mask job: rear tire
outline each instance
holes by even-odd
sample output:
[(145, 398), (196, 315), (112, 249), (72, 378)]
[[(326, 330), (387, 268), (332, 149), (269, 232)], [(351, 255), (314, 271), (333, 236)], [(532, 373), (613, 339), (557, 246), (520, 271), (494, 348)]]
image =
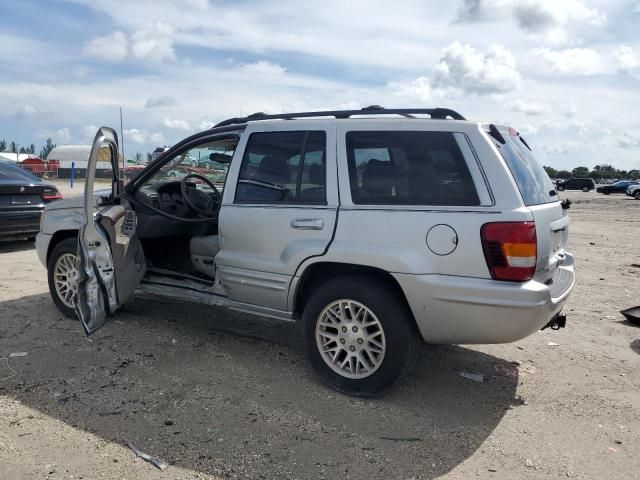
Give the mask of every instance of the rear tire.
[(556, 189), (558, 191), (563, 191), (566, 189), (562, 186), (557, 186)]
[(377, 395), (402, 375), (409, 365), (416, 347), (416, 334), (411, 316), (405, 303), (382, 281), (362, 276), (353, 275), (337, 278), (322, 285), (312, 294), (305, 307), (303, 314), (307, 355), (312, 366), (322, 381), (332, 388), (344, 394), (363, 397)]
[[(56, 244), (53, 248), (47, 263), (48, 283), (51, 296), (56, 306), (63, 315), (71, 319), (78, 319), (77, 315), (73, 306), (75, 303), (75, 293), (70, 299), (63, 294), (68, 291), (64, 289), (65, 278), (60, 276), (60, 272), (69, 271), (72, 273), (72, 269), (68, 268), (73, 256), (77, 262), (77, 256), (78, 244), (77, 237), (68, 237)], [(56, 268), (58, 268), (57, 277), (58, 285), (56, 285)], [(75, 280), (77, 281), (77, 264)], [(70, 283), (73, 278), (69, 278)]]
[(586, 193), (587, 191), (588, 193), (590, 189), (588, 187), (584, 187), (583, 186), (582, 191)]
[(635, 194), (633, 195), (636, 200), (640, 200), (640, 190), (637, 191), (633, 193)]

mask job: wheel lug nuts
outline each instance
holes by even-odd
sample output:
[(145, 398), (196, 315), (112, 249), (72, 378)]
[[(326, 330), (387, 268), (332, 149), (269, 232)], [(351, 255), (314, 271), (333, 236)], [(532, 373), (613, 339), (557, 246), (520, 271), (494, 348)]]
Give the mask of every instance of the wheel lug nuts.
[(352, 344), (349, 348), (350, 351), (353, 352), (355, 351), (355, 348)]
[(345, 344), (345, 339), (343, 338), (341, 338), (340, 341), (341, 344)]
[(344, 326), (343, 325), (342, 330), (345, 334), (347, 332), (347, 328), (348, 327)]
[(362, 338), (358, 338), (357, 342), (359, 343), (357, 344), (363, 344), (363, 340)]
[(352, 330), (355, 334), (358, 330), (358, 327), (357, 326), (353, 326), (352, 329)]

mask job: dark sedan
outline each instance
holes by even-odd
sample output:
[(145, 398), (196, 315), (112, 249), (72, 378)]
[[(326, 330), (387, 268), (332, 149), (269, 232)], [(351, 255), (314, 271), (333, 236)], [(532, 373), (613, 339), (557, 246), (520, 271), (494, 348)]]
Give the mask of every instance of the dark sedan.
[(46, 204), (52, 201), (61, 199), (62, 195), (55, 186), (48, 184), (11, 162), (5, 161), (0, 161), (0, 239), (4, 240), (9, 239), (34, 237), (39, 231), (40, 216)]
[(611, 194), (625, 194), (630, 185), (634, 185), (638, 182), (630, 181), (619, 181), (609, 185), (598, 186), (596, 190), (598, 193), (602, 193), (606, 195)]

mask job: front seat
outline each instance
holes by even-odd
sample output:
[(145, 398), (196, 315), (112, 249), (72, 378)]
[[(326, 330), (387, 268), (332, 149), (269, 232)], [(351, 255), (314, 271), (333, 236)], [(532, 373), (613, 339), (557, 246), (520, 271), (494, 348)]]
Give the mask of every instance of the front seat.
[(192, 265), (200, 272), (212, 278), (215, 278), (215, 257), (220, 249), (218, 235), (211, 235), (207, 236), (195, 236), (190, 239), (190, 254)]

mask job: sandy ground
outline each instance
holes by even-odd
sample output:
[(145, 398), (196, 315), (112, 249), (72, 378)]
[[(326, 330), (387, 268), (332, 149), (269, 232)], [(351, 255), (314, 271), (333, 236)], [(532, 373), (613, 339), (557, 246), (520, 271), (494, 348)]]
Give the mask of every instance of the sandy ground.
[[(489, 346), (422, 346), (414, 370), (380, 399), (362, 400), (342, 396), (318, 384), (303, 358), (300, 327), (199, 306), (138, 298), (104, 328), (87, 340), (78, 323), (61, 318), (48, 295), (45, 270), (39, 263), (32, 243), (14, 242), (0, 247), (0, 479), (64, 479), (318, 478), (389, 479), (430, 478), (581, 478), (637, 479), (640, 471), (640, 329), (624, 321), (618, 310), (640, 303), (640, 202), (625, 197), (565, 192), (572, 200), (571, 250), (576, 254), (579, 284), (566, 308), (568, 327), (560, 332), (544, 331), (514, 344)], [(137, 457), (126, 446), (127, 441), (171, 464), (164, 472)], [(479, 383), (460, 377), (460, 371), (485, 373), (487, 381)]]

